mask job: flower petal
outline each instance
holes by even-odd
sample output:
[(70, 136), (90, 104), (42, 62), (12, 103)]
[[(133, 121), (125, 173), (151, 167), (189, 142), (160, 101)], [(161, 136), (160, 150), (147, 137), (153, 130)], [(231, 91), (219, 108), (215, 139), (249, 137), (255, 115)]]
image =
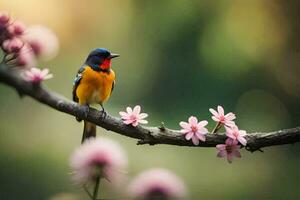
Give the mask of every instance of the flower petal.
[(141, 107), (138, 105), (134, 107), (133, 112), (134, 115), (139, 115), (141, 110)]
[(233, 121), (225, 121), (225, 126), (229, 127), (230, 128), (236, 126), (235, 122)]
[(217, 118), (218, 117), (213, 116), (212, 115), (212, 119), (217, 122), (221, 121)]
[(34, 74), (38, 74), (42, 71), (40, 69), (36, 68), (31, 68), (31, 72)]
[(140, 119), (142, 120), (138, 120), (138, 123), (144, 124), (148, 124), (148, 121), (146, 120)]
[(142, 113), (141, 114), (140, 113), (138, 117), (139, 119), (143, 119), (149, 116), (148, 115), (147, 113)]
[(182, 129), (179, 131), (183, 134), (187, 134), (187, 133), (191, 132), (191, 130), (183, 129)]
[(247, 142), (247, 141), (244, 137), (240, 136), (236, 139), (244, 146), (246, 146)]
[(209, 110), (215, 117), (219, 117), (219, 115), (217, 111), (211, 108)]
[(195, 136), (193, 136), (192, 139), (193, 144), (197, 146), (198, 144), (199, 146), (199, 139)]
[(226, 135), (227, 137), (233, 139), (234, 140), (238, 139), (231, 133), (226, 133)]
[(197, 132), (204, 135), (208, 133), (208, 129), (206, 128), (201, 128), (200, 130), (199, 128)]
[(234, 150), (232, 153), (233, 155), (239, 158), (241, 158), (241, 155), (239, 151), (238, 150)]
[(224, 150), (220, 150), (217, 155), (217, 157), (225, 157), (227, 154), (228, 153)]
[(186, 141), (187, 140), (190, 140), (194, 135), (194, 133), (192, 132), (188, 132), (185, 136)]
[(205, 135), (201, 134), (198, 132), (197, 131), (196, 135), (198, 139), (204, 142), (206, 141)]
[(202, 121), (200, 121), (197, 125), (198, 129), (205, 127), (208, 123), (208, 121), (204, 120)]
[(184, 121), (180, 122), (179, 124), (182, 128), (187, 130), (191, 130), (191, 128), (190, 124), (189, 124), (186, 122), (182, 122)]
[(231, 112), (225, 115), (226, 120), (232, 120), (236, 119), (236, 117), (234, 113)]
[(137, 127), (139, 123), (138, 122), (138, 121), (134, 121), (132, 124), (132, 126), (136, 127), (136, 125)]
[(41, 70), (40, 74), (42, 75), (40, 76), (45, 76), (49, 73), (49, 69), (45, 68), (46, 69)]
[(224, 150), (226, 149), (226, 145), (224, 144), (220, 144), (216, 145), (216, 147), (219, 151)]
[(53, 78), (53, 74), (50, 74), (46, 75), (43, 79), (45, 80)]
[(247, 135), (246, 131), (242, 130), (239, 130), (239, 135), (243, 137)]
[(233, 154), (231, 153), (227, 153), (227, 161), (230, 163), (232, 163), (233, 159)]
[(224, 110), (222, 106), (218, 106), (217, 109), (220, 116), (224, 116)]
[(226, 145), (229, 146), (237, 146), (238, 142), (237, 140), (231, 138), (227, 138), (225, 142)]
[(131, 107), (127, 107), (126, 110), (128, 114), (131, 114), (132, 112), (132, 108)]
[(121, 111), (119, 113), (122, 118), (124, 117), (125, 118), (129, 118), (129, 117), (128, 113)]
[(193, 116), (189, 117), (188, 121), (191, 126), (196, 126), (198, 122), (197, 118)]
[(225, 125), (226, 133), (233, 134), (234, 131), (233, 130), (234, 127), (226, 127)]

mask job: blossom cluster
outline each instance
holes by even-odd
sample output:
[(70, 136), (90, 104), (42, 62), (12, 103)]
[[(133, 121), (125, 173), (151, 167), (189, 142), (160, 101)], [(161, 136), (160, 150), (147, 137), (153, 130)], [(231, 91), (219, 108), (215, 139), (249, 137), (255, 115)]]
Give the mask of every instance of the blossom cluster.
[[(212, 118), (216, 123), (216, 125), (212, 132), (212, 134), (217, 132), (223, 125), (225, 128), (227, 138), (224, 144), (218, 144), (216, 147), (219, 151), (217, 155), (219, 157), (227, 157), (228, 162), (231, 163), (234, 157), (242, 157), (239, 151), (240, 147), (239, 143), (245, 147), (247, 143), (245, 136), (246, 136), (246, 131), (240, 130), (234, 121), (236, 119), (236, 115), (232, 112), (225, 114), (222, 106), (217, 106), (217, 111), (211, 108), (208, 110), (212, 113)], [(206, 142), (206, 135), (209, 133), (206, 127), (208, 125), (208, 121), (204, 120), (200, 121), (194, 116), (189, 117), (187, 122), (181, 121), (179, 124), (181, 128), (181, 132), (184, 136), (186, 140), (191, 140), (194, 145), (198, 145), (202, 142)], [(141, 107), (138, 105), (133, 108), (127, 107), (126, 112), (123, 111), (119, 112), (120, 115), (125, 124), (134, 126), (135, 128), (139, 124), (146, 124), (149, 122), (145, 118), (149, 115), (145, 113), (141, 113)]]
[(181, 179), (171, 172), (169, 170), (157, 168), (155, 168), (143, 172), (138, 175), (131, 183), (128, 189), (129, 196), (133, 199), (185, 199), (187, 195), (186, 188)]
[(219, 157), (227, 157), (228, 162), (231, 163), (234, 157), (236, 157), (240, 158), (241, 156), (239, 150), (241, 146), (237, 143), (243, 144), (241, 145), (246, 146), (247, 142), (245, 138), (247, 132), (243, 130), (239, 130), (238, 126), (236, 124), (233, 120), (237, 118), (236, 117), (235, 114), (231, 113), (231, 112), (225, 115), (224, 110), (222, 106), (218, 106), (217, 111), (213, 109), (209, 109), (212, 114), (213, 114), (212, 119), (217, 122), (216, 128), (213, 130), (217, 130), (221, 128), (221, 126), (225, 126), (226, 134), (227, 138), (225, 142), (225, 144), (218, 144), (216, 147), (219, 151), (217, 155)]
[(30, 69), (36, 66), (37, 59), (49, 60), (54, 57), (57, 53), (59, 48), (59, 44), (58, 40), (56, 36), (52, 31), (47, 28), (43, 26), (37, 25), (27, 27), (24, 23), (18, 20), (14, 19), (8, 14), (5, 12), (0, 12), (0, 45), (1, 49), (4, 53), (4, 58), (3, 56), (2, 62), (10, 66), (16, 66), (23, 67), (22, 69), (26, 71), (24, 74), (26, 80), (35, 83), (39, 83), (43, 80), (48, 79), (52, 77), (52, 75), (48, 74), (49, 70), (47, 69), (41, 70), (36, 68)]
[[(91, 185), (97, 181), (97, 179), (102, 178), (108, 180), (112, 186), (123, 186), (119, 184), (125, 183), (124, 175), (123, 171), (127, 170), (128, 161), (123, 149), (118, 143), (108, 138), (99, 137), (97, 138), (92, 138), (87, 140), (79, 147), (75, 150), (70, 159), (70, 163), (73, 173), (73, 180), (76, 184), (83, 185), (86, 189), (86, 186)], [(144, 172), (142, 172), (128, 184), (126, 195), (132, 199), (146, 200), (147, 199), (185, 199), (186, 193), (186, 187), (182, 180), (170, 171), (165, 169), (151, 169)]]
[(119, 179), (118, 172), (127, 168), (127, 159), (125, 154), (121, 146), (116, 142), (112, 140), (106, 138), (102, 138), (98, 137), (100, 138), (94, 139), (94, 138), (86, 140), (78, 149), (76, 149), (71, 158), (70, 164), (74, 172), (74, 176), (73, 177), (75, 182), (80, 184), (84, 184), (90, 181), (94, 180), (99, 176), (110, 181), (115, 182), (119, 182), (118, 177)]

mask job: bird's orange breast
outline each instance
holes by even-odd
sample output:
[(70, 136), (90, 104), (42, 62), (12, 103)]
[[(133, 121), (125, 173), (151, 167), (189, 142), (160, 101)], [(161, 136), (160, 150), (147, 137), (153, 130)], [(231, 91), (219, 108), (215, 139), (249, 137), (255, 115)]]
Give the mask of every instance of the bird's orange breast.
[(114, 80), (115, 80), (115, 74), (113, 70), (110, 70), (110, 72), (95, 71), (89, 67), (87, 67), (82, 74), (82, 78), (76, 90), (76, 94), (79, 99), (79, 103), (82, 104), (92, 104), (97, 103), (101, 104), (105, 101), (108, 100), (111, 94), (112, 89)]

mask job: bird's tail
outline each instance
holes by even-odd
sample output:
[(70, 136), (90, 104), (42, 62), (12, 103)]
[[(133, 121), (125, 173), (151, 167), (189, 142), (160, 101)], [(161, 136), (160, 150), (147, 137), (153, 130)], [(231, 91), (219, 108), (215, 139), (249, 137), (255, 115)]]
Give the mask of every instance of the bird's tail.
[(82, 143), (87, 139), (92, 137), (96, 137), (96, 125), (90, 122), (86, 121), (84, 121), (84, 127), (82, 139)]

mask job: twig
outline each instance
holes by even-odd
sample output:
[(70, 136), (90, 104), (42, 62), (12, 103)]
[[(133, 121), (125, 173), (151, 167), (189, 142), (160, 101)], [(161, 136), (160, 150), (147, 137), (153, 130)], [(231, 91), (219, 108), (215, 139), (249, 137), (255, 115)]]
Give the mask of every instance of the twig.
[(221, 124), (219, 121), (214, 128), (211, 133), (215, 133), (221, 128)]
[(93, 200), (97, 200), (99, 188), (101, 178), (99, 175), (96, 180), (96, 181), (93, 194)]
[[(54, 92), (48, 90), (41, 86), (37, 86), (23, 80), (19, 74), (19, 70), (10, 68), (4, 64), (0, 64), (0, 82), (15, 88), (19, 93), (30, 96), (34, 99), (57, 110), (91, 122), (103, 128), (128, 137), (134, 138), (139, 140), (139, 144), (149, 144), (153, 145), (158, 144), (168, 144), (182, 146), (194, 146), (192, 142), (185, 140), (184, 136), (177, 130), (172, 130), (165, 127), (163, 129), (160, 127), (148, 127), (140, 126), (134, 127), (129, 125), (125, 125), (121, 119), (111, 116), (108, 113), (105, 118), (101, 118), (101, 112), (98, 111), (90, 107), (88, 115), (84, 115), (84, 108), (60, 95)], [(246, 136), (247, 142), (246, 150), (253, 152), (265, 147), (277, 145), (292, 144), (300, 141), (300, 127), (293, 128), (266, 133), (250, 133)], [(216, 133), (214, 134), (206, 134), (206, 142), (202, 142), (196, 147), (214, 147), (218, 144), (221, 144), (225, 142), (226, 136), (221, 133)]]
[(83, 187), (85, 191), (92, 200), (93, 198), (93, 197), (86, 186), (87, 185), (83, 185)]

